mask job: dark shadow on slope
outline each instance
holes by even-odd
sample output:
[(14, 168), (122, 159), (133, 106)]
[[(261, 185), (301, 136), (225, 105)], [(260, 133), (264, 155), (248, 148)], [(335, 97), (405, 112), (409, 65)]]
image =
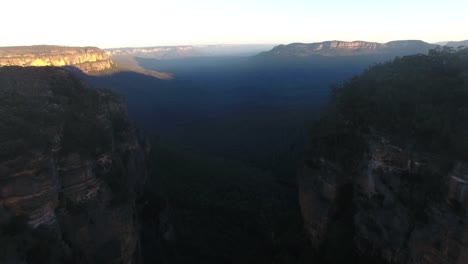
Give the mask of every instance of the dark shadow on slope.
[[(305, 250), (292, 241), (303, 239), (302, 222), (298, 206), (295, 178), (297, 162), (301, 158), (305, 126), (328, 100), (329, 86), (333, 83), (339, 83), (356, 74), (375, 62), (376, 58), (331, 58), (318, 58), (314, 60), (277, 60), (237, 57), (233, 58), (214, 57), (171, 60), (161, 60), (137, 58), (138, 63), (145, 69), (171, 73), (175, 77), (171, 80), (162, 80), (136, 72), (122, 72), (100, 77), (81, 75), (89, 84), (97, 88), (110, 88), (126, 97), (130, 118), (140, 127), (148, 131), (155, 131), (159, 136), (159, 143), (165, 147), (157, 151), (151, 176), (144, 201), (155, 211), (145, 209), (141, 217), (158, 215), (168, 207), (172, 213), (172, 222), (180, 238), (171, 243), (167, 243), (160, 239), (159, 222), (146, 222), (144, 229), (155, 235), (144, 236), (144, 253), (149, 259), (148, 252), (161, 252), (152, 260), (170, 263), (183, 263), (197, 260), (215, 263), (234, 262), (233, 256), (239, 257), (238, 263), (299, 263)], [(275, 213), (262, 216), (260, 208), (267, 205)]]

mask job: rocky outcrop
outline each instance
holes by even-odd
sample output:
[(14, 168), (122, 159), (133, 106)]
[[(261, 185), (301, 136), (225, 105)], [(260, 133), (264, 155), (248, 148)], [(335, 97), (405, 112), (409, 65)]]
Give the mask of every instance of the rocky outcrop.
[(331, 101), (318, 121), (314, 123), (302, 172), (299, 176), (299, 195), (305, 226), (312, 244), (327, 263), (390, 263), (433, 264), (468, 263), (468, 194), (468, 144), (463, 143), (468, 127), (460, 125), (467, 123), (468, 117), (461, 109), (467, 109), (467, 98), (466, 91), (468, 64), (468, 49), (452, 49), (444, 47), (432, 50), (428, 55), (416, 55), (395, 59), (391, 62), (374, 66), (334, 90)]
[(108, 91), (87, 89), (81, 81), (64, 69), (51, 67), (2, 67), (0, 71), (0, 128), (2, 132), (0, 143), (0, 207), (4, 212), (2, 218), (26, 217), (29, 228), (45, 230), (59, 241), (61, 246), (52, 250), (63, 252), (63, 258), (72, 263), (132, 263), (138, 256), (139, 235), (136, 217), (135, 200), (143, 185), (146, 177), (146, 155), (148, 147), (127, 120), (126, 109), (122, 99)]
[(400, 56), (421, 53), (426, 53), (431, 49), (437, 46), (422, 41), (412, 40), (407, 40), (405, 41), (394, 41), (386, 43), (380, 43), (360, 41), (347, 42), (345, 41), (328, 41), (308, 44), (302, 43), (295, 43), (287, 45), (281, 45), (277, 46), (270, 51), (261, 54), (261, 56), (272, 57), (282, 57), (286, 56), (299, 57), (305, 57), (317, 55), (326, 56), (351, 56), (374, 55), (389, 55)]
[[(306, 230), (314, 248), (321, 249), (334, 246), (330, 244), (330, 239), (335, 239), (342, 243), (349, 242), (357, 262), (361, 263), (372, 258), (371, 263), (463, 263), (467, 262), (468, 234), (468, 201), (466, 193), (468, 186), (468, 171), (465, 163), (453, 162), (452, 169), (447, 171), (447, 164), (438, 157), (422, 153), (410, 152), (393, 144), (384, 138), (373, 138), (368, 141), (368, 153), (361, 157), (361, 168), (357, 174), (345, 173), (341, 165), (324, 159), (310, 160), (299, 175), (299, 198)], [(332, 262), (337, 260), (332, 256), (325, 256), (326, 260)], [(350, 214), (342, 214), (346, 210)]]
[(4, 47), (0, 48), (0, 66), (73, 66), (88, 74), (95, 74), (109, 72), (113, 69), (114, 66), (108, 55), (100, 49), (95, 47), (75, 47), (53, 46), (45, 46), (30, 46)]

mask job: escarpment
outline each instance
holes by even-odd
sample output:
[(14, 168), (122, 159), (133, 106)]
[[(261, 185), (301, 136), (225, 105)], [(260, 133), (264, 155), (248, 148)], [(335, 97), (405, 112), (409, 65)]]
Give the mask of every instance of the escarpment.
[(161, 59), (172, 59), (188, 57), (193, 57), (200, 56), (200, 53), (196, 51), (193, 46), (162, 46), (158, 47), (153, 47), (131, 48), (123, 48), (107, 49), (105, 53), (112, 57), (127, 56), (135, 56), (152, 58)]
[(315, 123), (303, 168), (298, 176), (299, 198), (304, 224), (311, 243), (324, 263), (428, 263), (433, 264), (464, 263), (468, 262), (468, 168), (468, 146), (465, 139), (468, 118), (466, 114), (468, 83), (468, 49), (456, 51), (448, 48), (431, 50), (428, 55), (421, 55), (405, 57), (373, 67), (334, 90), (331, 102), (321, 119)]
[[(468, 176), (468, 170), (455, 169), (466, 166), (459, 162), (447, 163), (436, 156), (430, 156), (425, 153), (409, 152), (383, 138), (369, 139), (366, 154), (361, 157), (359, 172), (353, 173), (345, 170), (341, 164), (325, 160), (309, 160), (299, 175), (299, 195), (305, 227), (313, 246), (324, 252), (324, 260), (333, 263), (353, 259), (355, 263), (465, 263), (467, 259), (468, 232), (466, 206), (468, 202), (464, 194), (468, 186), (465, 182), (459, 181), (456, 175)], [(330, 252), (340, 252), (341, 258)], [(454, 166), (451, 170), (445, 166)]]
[(386, 43), (381, 43), (361, 41), (354, 41), (350, 42), (344, 41), (334, 41), (329, 41), (313, 43), (294, 43), (287, 45), (280, 45), (275, 47), (270, 51), (262, 53), (261, 56), (272, 57), (282, 57), (286, 56), (299, 57), (306, 57), (319, 55), (322, 56), (365, 56), (363, 55), (397, 56), (409, 55), (421, 53), (427, 53), (431, 49), (437, 46), (422, 41), (414, 40), (410, 40), (394, 41)]
[(0, 66), (73, 66), (88, 74), (96, 74), (108, 72), (114, 69), (114, 64), (106, 53), (101, 49), (94, 47), (77, 47), (49, 46), (46, 45), (42, 46), (30, 46), (4, 47), (0, 48)]
[[(106, 90), (92, 90), (85, 87), (83, 82), (64, 69), (52, 67), (2, 67), (0, 72), (0, 227), (2, 248), (8, 249), (0, 253), (1, 262), (40, 257), (44, 263), (132, 263), (139, 255), (138, 225), (136, 219), (135, 199), (142, 189), (146, 176), (146, 156), (149, 147), (129, 123), (124, 102), (121, 98)], [(11, 225), (17, 226), (21, 232), (13, 233)]]

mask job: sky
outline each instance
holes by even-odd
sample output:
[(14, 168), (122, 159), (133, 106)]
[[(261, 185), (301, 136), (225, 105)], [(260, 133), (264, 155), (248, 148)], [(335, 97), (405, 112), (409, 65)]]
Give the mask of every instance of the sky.
[(468, 0), (312, 0), (234, 0), (230, 1), (218, 0), (112, 0), (0, 0), (0, 46), (36, 45), (41, 44), (75, 46), (96, 46), (102, 48), (178, 45), (231, 44), (285, 44), (295, 42), (316, 42), (330, 40), (342, 40), (347, 41), (360, 40), (380, 42), (402, 39), (418, 39), (430, 42), (468, 39), (468, 14)]

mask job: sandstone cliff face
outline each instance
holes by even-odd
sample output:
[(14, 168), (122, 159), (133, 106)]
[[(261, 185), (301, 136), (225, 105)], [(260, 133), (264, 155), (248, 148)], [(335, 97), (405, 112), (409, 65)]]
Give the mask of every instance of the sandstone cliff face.
[[(374, 138), (368, 140), (368, 150), (361, 160), (361, 167), (356, 174), (344, 172), (341, 165), (323, 159), (310, 161), (305, 166), (299, 176), (299, 196), (305, 227), (313, 246), (319, 250), (326, 250), (350, 247), (354, 253), (346, 257), (354, 257), (358, 263), (414, 263), (466, 263), (468, 259), (468, 214), (467, 183), (468, 171), (466, 165), (456, 161), (448, 165), (437, 157), (422, 153), (409, 152), (383, 138)], [(329, 255), (324, 257), (329, 263), (337, 261), (336, 256)]]
[(409, 41), (394, 41), (386, 43), (380, 43), (360, 41), (347, 42), (345, 41), (330, 41), (306, 44), (304, 43), (295, 43), (287, 45), (280, 45), (265, 53), (262, 55), (275, 56), (285, 56), (304, 57), (316, 55), (327, 56), (349, 56), (372, 55), (389, 55), (398, 56), (422, 53), (427, 53), (429, 49), (435, 48), (437, 46), (421, 41)]
[[(15, 217), (26, 217), (28, 226), (32, 229), (44, 229), (59, 241), (60, 247), (52, 250), (63, 252), (61, 261), (69, 261), (73, 263), (131, 263), (138, 255), (139, 236), (137, 230), (135, 200), (143, 185), (146, 177), (145, 157), (148, 150), (128, 123), (125, 105), (119, 97), (107, 91), (96, 91), (85, 88), (82, 82), (63, 69), (50, 67), (2, 67), (0, 71), (0, 113), (2, 117), (0, 121), (1, 138), (0, 143), (0, 215), (0, 224), (10, 221), (14, 221)], [(15, 257), (7, 254), (4, 260)]]
[(74, 47), (52, 46), (27, 46), (23, 47), (6, 47), (0, 48), (0, 66), (72, 66), (77, 68), (88, 74), (94, 74), (111, 71), (114, 66), (108, 55), (103, 51), (98, 48), (92, 47)]

